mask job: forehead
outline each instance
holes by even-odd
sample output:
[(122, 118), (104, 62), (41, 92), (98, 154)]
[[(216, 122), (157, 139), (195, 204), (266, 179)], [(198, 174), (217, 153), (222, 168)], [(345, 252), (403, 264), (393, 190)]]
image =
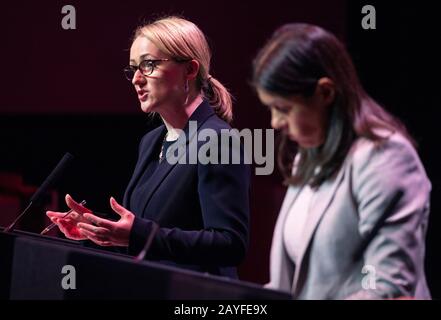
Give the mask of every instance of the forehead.
[(134, 41), (130, 49), (130, 61), (133, 62), (139, 63), (142, 57), (143, 59), (148, 58), (157, 58), (159, 57), (161, 53), (159, 49), (147, 38), (143, 36), (138, 36)]
[(260, 100), (263, 104), (270, 107), (274, 106), (289, 105), (297, 104), (301, 104), (305, 103), (305, 99), (301, 97), (303, 96), (298, 95), (292, 96), (288, 98), (273, 94), (263, 89), (259, 88), (257, 88), (257, 92)]
[(283, 104), (289, 103), (289, 99), (288, 101), (287, 99), (270, 93), (260, 88), (258, 88), (257, 91), (259, 98), (263, 104), (267, 105), (268, 106), (272, 106), (278, 104), (285, 103)]

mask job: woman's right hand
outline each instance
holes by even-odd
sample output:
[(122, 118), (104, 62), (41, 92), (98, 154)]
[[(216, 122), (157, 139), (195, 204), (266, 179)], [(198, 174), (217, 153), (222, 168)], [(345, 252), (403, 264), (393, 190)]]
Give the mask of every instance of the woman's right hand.
[(65, 198), (66, 203), (69, 208), (74, 210), (64, 218), (67, 212), (61, 212), (47, 211), (46, 214), (51, 220), (52, 222), (56, 224), (62, 233), (68, 238), (74, 240), (84, 240), (89, 239), (79, 232), (79, 228), (76, 225), (81, 222), (90, 223), (88, 219), (87, 221), (83, 216), (84, 213), (91, 213), (93, 212), (89, 209), (76, 202), (71, 196), (67, 194)]

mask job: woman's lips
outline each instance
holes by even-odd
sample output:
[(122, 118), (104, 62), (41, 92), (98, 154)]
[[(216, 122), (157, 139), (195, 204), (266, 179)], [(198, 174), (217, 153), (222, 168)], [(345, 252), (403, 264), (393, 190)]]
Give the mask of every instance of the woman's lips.
[(148, 93), (146, 92), (138, 92), (138, 99), (143, 102), (147, 100), (148, 96)]

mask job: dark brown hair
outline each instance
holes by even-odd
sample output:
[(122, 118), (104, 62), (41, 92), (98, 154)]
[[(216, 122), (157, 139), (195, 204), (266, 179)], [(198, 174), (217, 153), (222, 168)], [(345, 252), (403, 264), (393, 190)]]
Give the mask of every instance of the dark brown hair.
[[(385, 110), (365, 92), (362, 87), (351, 59), (343, 44), (331, 33), (317, 26), (306, 24), (295, 23), (285, 25), (278, 29), (258, 54), (253, 63), (253, 88), (260, 88), (271, 94), (287, 98), (298, 95), (309, 97), (314, 93), (319, 79), (323, 77), (329, 77), (335, 84), (335, 98), (330, 110), (329, 123), (325, 140), (323, 144), (317, 148), (305, 149), (293, 142), (283, 135), (278, 149), (278, 164), (285, 178), (285, 183), (296, 184), (307, 183), (315, 187), (334, 175), (340, 168), (353, 142), (359, 137), (365, 137), (379, 144), (386, 139), (373, 131), (377, 128), (382, 128), (394, 132), (400, 132), (414, 143), (403, 124)], [(293, 176), (292, 172), (293, 159), (300, 152), (300, 160)], [(321, 169), (318, 173), (314, 173), (317, 167)]]

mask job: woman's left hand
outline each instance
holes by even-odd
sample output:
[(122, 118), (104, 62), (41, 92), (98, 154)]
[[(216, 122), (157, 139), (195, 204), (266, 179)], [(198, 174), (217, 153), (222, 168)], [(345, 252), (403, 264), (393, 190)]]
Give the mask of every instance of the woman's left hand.
[(129, 211), (119, 204), (117, 202), (112, 196), (110, 199), (110, 206), (121, 218), (116, 222), (101, 218), (90, 213), (86, 213), (82, 216), (87, 220), (91, 223), (78, 222), (77, 226), (79, 229), (80, 233), (95, 243), (101, 246), (128, 246), (130, 233), (135, 216), (132, 212)]

